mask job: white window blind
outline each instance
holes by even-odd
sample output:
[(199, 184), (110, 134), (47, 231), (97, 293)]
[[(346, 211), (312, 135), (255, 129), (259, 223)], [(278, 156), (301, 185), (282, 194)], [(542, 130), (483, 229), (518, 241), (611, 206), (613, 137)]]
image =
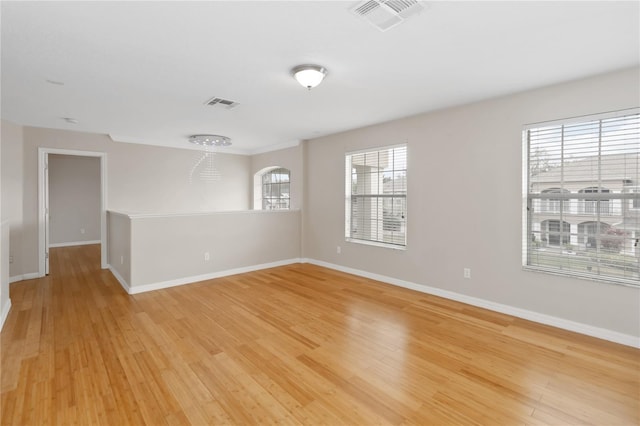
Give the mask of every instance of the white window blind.
[(563, 122), (541, 123), (524, 129), (525, 154), (523, 232), (523, 265), (528, 268), (556, 273), (640, 286), (640, 212), (638, 208), (640, 192), (640, 113), (635, 109)]
[(368, 243), (396, 248), (404, 248), (406, 244), (407, 210), (407, 145), (396, 145), (365, 151), (346, 154), (346, 167), (345, 236), (348, 241)]
[(267, 172), (262, 175), (262, 210), (281, 210), (290, 208), (290, 171), (285, 168), (277, 168)]

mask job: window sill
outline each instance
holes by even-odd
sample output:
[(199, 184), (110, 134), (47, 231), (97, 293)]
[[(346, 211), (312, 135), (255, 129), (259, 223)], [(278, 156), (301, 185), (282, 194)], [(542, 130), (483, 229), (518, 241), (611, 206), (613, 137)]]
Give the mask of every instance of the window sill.
[(597, 275), (585, 273), (573, 272), (569, 273), (559, 270), (527, 265), (522, 265), (523, 270), (533, 272), (542, 273), (569, 278), (581, 279), (586, 280), (593, 281), (604, 284), (613, 284), (636, 288), (640, 287), (640, 282), (635, 280), (620, 278), (607, 278)]
[(347, 242), (365, 245), (373, 246), (390, 249), (395, 250), (406, 251), (407, 249), (406, 245), (403, 246), (399, 245), (379, 242), (349, 238), (348, 237), (344, 239)]

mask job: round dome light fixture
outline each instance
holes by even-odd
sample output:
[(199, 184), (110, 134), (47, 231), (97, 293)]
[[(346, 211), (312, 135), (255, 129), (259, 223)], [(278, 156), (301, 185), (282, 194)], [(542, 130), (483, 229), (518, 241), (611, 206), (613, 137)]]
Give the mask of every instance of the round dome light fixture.
[(215, 146), (218, 147), (222, 146), (223, 147), (230, 146), (232, 143), (230, 138), (225, 136), (208, 134), (189, 135), (189, 142), (198, 145), (207, 147), (211, 147)]
[(294, 77), (301, 85), (309, 90), (319, 85), (323, 80), (327, 74), (327, 69), (319, 65), (305, 64), (294, 67), (291, 72)]

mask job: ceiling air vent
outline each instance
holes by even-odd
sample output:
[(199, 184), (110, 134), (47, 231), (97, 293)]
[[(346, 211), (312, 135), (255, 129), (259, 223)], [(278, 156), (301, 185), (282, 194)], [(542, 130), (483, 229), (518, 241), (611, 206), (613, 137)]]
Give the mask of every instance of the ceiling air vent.
[(231, 109), (239, 105), (237, 102), (217, 97), (215, 97), (205, 102), (206, 105), (213, 106), (218, 106), (223, 107), (227, 109)]
[(424, 9), (418, 0), (367, 0), (357, 4), (350, 10), (358, 16), (365, 19), (381, 31), (385, 31), (401, 23), (406, 19)]

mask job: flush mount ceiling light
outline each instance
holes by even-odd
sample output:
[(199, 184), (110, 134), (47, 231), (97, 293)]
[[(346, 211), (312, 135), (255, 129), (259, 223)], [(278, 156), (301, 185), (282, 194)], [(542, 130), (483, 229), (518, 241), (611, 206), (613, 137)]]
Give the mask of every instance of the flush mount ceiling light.
[(292, 74), (297, 81), (304, 87), (308, 88), (309, 90), (319, 85), (323, 80), (327, 74), (327, 70), (323, 66), (308, 64), (296, 66), (292, 70)]
[(189, 142), (198, 145), (208, 147), (218, 147), (222, 146), (224, 147), (232, 145), (231, 139), (225, 136), (217, 135), (202, 134), (200, 135), (195, 135), (189, 136)]

